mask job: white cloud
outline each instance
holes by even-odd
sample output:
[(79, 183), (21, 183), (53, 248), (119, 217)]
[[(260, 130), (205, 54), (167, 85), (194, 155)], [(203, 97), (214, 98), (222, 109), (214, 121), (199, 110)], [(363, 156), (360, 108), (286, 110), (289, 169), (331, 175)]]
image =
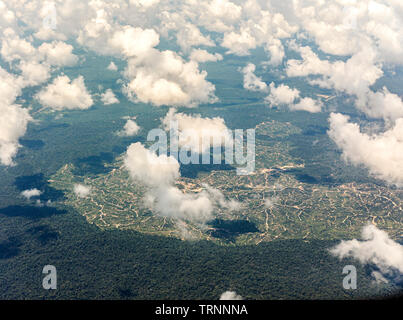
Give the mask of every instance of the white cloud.
[(211, 40), (209, 36), (204, 36), (196, 26), (190, 23), (186, 23), (180, 27), (176, 36), (178, 44), (184, 52), (188, 51), (191, 47), (203, 45), (204, 46), (215, 46), (215, 43)]
[(244, 76), (243, 83), (243, 85), (246, 90), (255, 91), (263, 91), (263, 92), (267, 90), (267, 84), (262, 81), (260, 77), (257, 77), (254, 73), (256, 68), (254, 64), (250, 63), (242, 69), (242, 72)]
[(282, 84), (276, 87), (273, 81), (271, 84), (270, 82), (270, 92), (269, 96), (267, 96), (265, 100), (271, 105), (273, 106), (282, 105), (289, 105), (293, 103), (298, 97), (299, 99), (300, 94), (299, 90), (295, 89), (291, 89), (289, 86)]
[(16, 34), (14, 30), (9, 28), (3, 31), (3, 35), (1, 39), (2, 40), (1, 47), (1, 54), (3, 58), (6, 62), (11, 62), (15, 60), (28, 60), (35, 56), (36, 50), (29, 41), (21, 38)]
[(137, 5), (135, 6), (141, 7), (148, 8), (153, 6), (159, 3), (161, 1), (159, 0), (130, 0), (130, 4)]
[(52, 66), (60, 67), (67, 66), (74, 66), (78, 61), (78, 57), (72, 53), (74, 47), (62, 41), (55, 41), (48, 43), (46, 42), (42, 44), (36, 49), (31, 42), (33, 40), (29, 38), (27, 39), (21, 38), (16, 34), (14, 30), (6, 29), (3, 33), (1, 50), (1, 54), (4, 60), (8, 62), (19, 60), (20, 64), (31, 65), (40, 65), (42, 68)]
[(28, 200), (29, 200), (33, 197), (37, 197), (41, 195), (42, 193), (41, 191), (35, 188), (33, 189), (25, 190), (21, 192), (21, 195), (27, 199)]
[(238, 27), (234, 27), (224, 33), (224, 36), (220, 46), (230, 49), (226, 52), (242, 56), (249, 55), (251, 49), (263, 46), (270, 56), (269, 64), (275, 66), (279, 65), (282, 62), (285, 55), (281, 39), (290, 37), (298, 30), (298, 26), (291, 26), (281, 13), (272, 10), (273, 4), (267, 5), (267, 11), (256, 1), (250, 0), (243, 5), (243, 17), (237, 21)]
[(389, 90), (385, 87), (383, 87), (382, 91), (377, 92), (373, 92), (369, 90), (363, 94), (359, 96), (356, 102), (357, 108), (363, 111), (367, 115), (372, 118), (384, 119), (389, 122), (393, 122), (399, 118), (403, 118), (403, 102), (401, 98), (397, 95), (389, 92)]
[(337, 145), (342, 150), (344, 159), (356, 165), (365, 165), (373, 175), (391, 184), (403, 185), (403, 118), (398, 119), (393, 127), (382, 133), (371, 135), (360, 132), (360, 127), (356, 124), (349, 122), (349, 117), (341, 114), (332, 113), (329, 119), (330, 125), (329, 136)]
[(18, 67), (21, 71), (21, 74), (24, 80), (24, 84), (28, 86), (33, 86), (41, 84), (47, 81), (50, 77), (50, 69), (49, 65), (45, 64), (41, 64), (37, 62), (29, 62), (21, 61)]
[(172, 125), (176, 122), (177, 124), (179, 140), (179, 146), (183, 147), (186, 146), (195, 153), (203, 154), (202, 153), (210, 151), (210, 147), (220, 147), (225, 146), (225, 143), (232, 143), (232, 135), (225, 123), (224, 119), (219, 117), (211, 118), (203, 118), (200, 114), (193, 115), (189, 115), (182, 113), (177, 113), (176, 109), (171, 108), (162, 121), (163, 126), (166, 131), (170, 130)]
[(152, 29), (147, 29), (143, 30), (142, 28), (127, 26), (123, 26), (122, 28), (114, 33), (111, 38), (108, 39), (108, 43), (116, 50), (126, 56), (131, 57), (135, 56), (140, 57), (145, 55), (149, 52), (151, 48), (155, 47), (159, 42), (159, 35)]
[(265, 50), (269, 52), (270, 54), (270, 59), (268, 62), (269, 65), (276, 66), (280, 65), (283, 61), (285, 54), (284, 48), (280, 40), (278, 39), (271, 39), (265, 46)]
[(0, 67), (0, 89), (1, 99), (0, 103), (9, 104), (10, 104), (14, 103), (15, 99), (21, 94), (21, 91), (23, 87), (23, 82), (22, 78), (16, 76), (7, 72), (7, 71)]
[(296, 60), (294, 59), (288, 60), (286, 72), (289, 77), (301, 77), (311, 75), (320, 75), (323, 77), (311, 82), (326, 88), (331, 88), (351, 94), (359, 95), (367, 90), (369, 86), (373, 85), (383, 74), (382, 69), (375, 63), (376, 53), (371, 49), (360, 51), (350, 58), (345, 62), (341, 61), (330, 62), (326, 60), (320, 60), (318, 56), (314, 53), (310, 47), (302, 47), (298, 49), (302, 57), (302, 60)]
[(149, 193), (146, 198), (146, 204), (152, 208), (155, 212), (161, 216), (173, 218), (185, 221), (189, 221), (202, 225), (214, 218), (214, 212), (219, 209), (219, 208), (228, 212), (237, 211), (241, 209), (241, 205), (238, 201), (232, 200), (227, 200), (221, 191), (204, 184), (204, 190), (197, 193), (185, 193), (176, 187), (171, 185), (167, 186), (158, 186)]
[(140, 127), (134, 120), (130, 119), (129, 118), (124, 126), (122, 131), (118, 132), (118, 135), (128, 137), (137, 135), (141, 128)]
[(248, 30), (242, 30), (238, 33), (233, 31), (224, 34), (224, 37), (221, 46), (230, 49), (225, 53), (230, 54), (235, 54), (241, 56), (245, 56), (250, 54), (249, 50), (257, 47), (257, 42), (255, 38), (250, 33)]
[(218, 207), (226, 210), (229, 212), (235, 211), (239, 211), (242, 207), (242, 205), (240, 202), (233, 199), (227, 200), (224, 195), (221, 191), (206, 184), (203, 184), (203, 186), (209, 195), (212, 202), (214, 202), (216, 207)]
[[(199, 23), (207, 29), (207, 30), (212, 31), (222, 32), (231, 29), (232, 25), (238, 22), (240, 18), (242, 11), (242, 7), (230, 1), (226, 0), (214, 0), (200, 3), (200, 7), (198, 8), (200, 16), (199, 17)], [(190, 2), (194, 6), (197, 2), (195, 1)]]
[(179, 169), (179, 164), (176, 159), (170, 156), (162, 155), (158, 156), (144, 147), (141, 143), (134, 143), (128, 148), (124, 162), (127, 169), (131, 177), (135, 180), (150, 187), (145, 199), (148, 206), (156, 213), (161, 216), (201, 223), (211, 220), (212, 216), (213, 206), (208, 197), (206, 192), (185, 194), (173, 185), (176, 179), (180, 176)]
[(75, 184), (73, 188), (73, 191), (78, 198), (85, 198), (90, 195), (91, 191), (91, 187), (81, 184)]
[(193, 49), (191, 52), (190, 59), (193, 61), (201, 63), (212, 61), (211, 62), (219, 61), (223, 59), (222, 55), (218, 54), (219, 53), (212, 54), (207, 51), (203, 49)]
[(54, 79), (53, 82), (39, 92), (36, 97), (40, 103), (47, 107), (58, 110), (67, 109), (89, 109), (93, 104), (93, 100), (91, 96), (88, 92), (85, 86), (83, 77), (79, 76), (75, 79), (71, 81), (67, 76), (63, 75)]
[(188, 221), (202, 225), (214, 218), (214, 209), (220, 207), (226, 210), (235, 210), (240, 207), (236, 201), (226, 201), (224, 197), (217, 189), (208, 188), (197, 193), (185, 193), (174, 185), (176, 180), (180, 177), (179, 164), (177, 160), (172, 156), (158, 155), (145, 148), (141, 143), (135, 143), (130, 145), (125, 155), (124, 161), (124, 165), (133, 180), (147, 186), (148, 190), (145, 197), (145, 204), (154, 212), (160, 216), (167, 217), (184, 221)]
[(38, 52), (43, 55), (44, 59), (50, 64), (56, 66), (74, 66), (78, 61), (78, 57), (72, 53), (74, 47), (61, 41), (54, 41), (50, 43), (44, 43), (38, 48)]
[[(342, 242), (331, 249), (330, 252), (341, 259), (351, 257), (358, 260), (363, 264), (368, 264), (375, 265), (383, 275), (396, 275), (396, 272), (403, 276), (403, 246), (390, 238), (386, 232), (377, 228), (373, 225), (368, 225), (362, 229), (362, 241), (355, 239)], [(377, 277), (379, 281), (379, 276)]]
[(304, 97), (306, 98), (302, 98), (298, 103), (288, 106), (292, 110), (300, 110), (309, 112), (314, 113), (320, 112), (322, 109), (322, 103), (319, 101), (308, 97)]
[(385, 86), (382, 91), (374, 92), (370, 89), (383, 74), (381, 67), (376, 61), (376, 52), (371, 48), (360, 51), (346, 61), (338, 61), (332, 62), (324, 60), (320, 60), (310, 47), (303, 47), (298, 49), (302, 56), (302, 60), (289, 60), (287, 63), (287, 75), (291, 77), (300, 76), (319, 75), (320, 77), (309, 81), (310, 83), (321, 87), (334, 89), (352, 95), (356, 97), (355, 106), (371, 118), (382, 118), (388, 121), (393, 121), (403, 116), (403, 103), (400, 97), (395, 94), (390, 93)]
[(101, 94), (101, 100), (105, 106), (106, 105), (107, 105), (119, 103), (119, 101), (116, 97), (112, 90), (111, 89), (107, 89), (104, 93)]
[(243, 300), (242, 296), (238, 295), (235, 291), (226, 291), (220, 296), (220, 300)]
[[(23, 88), (30, 86), (36, 86), (45, 82), (50, 78), (51, 68), (52, 65), (58, 66), (71, 65), (75, 63), (77, 59), (71, 52), (73, 47), (62, 42), (45, 43), (37, 49), (30, 42), (32, 38), (23, 39), (18, 36), (15, 30), (8, 28), (2, 32), (1, 50), (1, 54), (4, 60), (10, 63), (9, 66), (12, 71), (20, 72), (19, 76), (13, 75), (0, 68), (0, 94), (2, 98), (0, 105), (0, 162), (5, 165), (14, 165), (13, 159), (20, 147), (18, 142), (19, 138), (25, 134), (28, 124), (32, 119), (29, 114), (29, 110), (15, 104), (15, 100), (21, 93)], [(18, 63), (14, 63), (17, 59)]]
[(291, 89), (289, 86), (282, 84), (276, 87), (273, 81), (270, 85), (270, 94), (265, 98), (265, 102), (266, 102), (271, 106), (277, 106), (286, 105), (290, 110), (297, 111), (305, 111), (309, 112), (314, 113), (320, 112), (322, 108), (322, 103), (309, 97), (300, 98), (300, 93), (298, 89)]
[(148, 194), (147, 200), (147, 204), (151, 206), (153, 210), (161, 216), (173, 218), (203, 224), (213, 219), (213, 205), (207, 193), (204, 191), (197, 193), (184, 193), (176, 187), (172, 186), (165, 186), (161, 187), (158, 187), (152, 190), (152, 192)]
[(127, 150), (124, 162), (126, 168), (129, 172), (132, 178), (150, 186), (169, 185), (173, 183), (180, 175), (179, 170), (179, 164), (175, 158), (171, 156), (161, 155), (159, 156), (145, 148), (141, 143), (137, 142), (138, 143), (131, 144)]
[(14, 165), (13, 160), (20, 146), (18, 141), (26, 132), (28, 123), (32, 120), (28, 110), (18, 105), (14, 104), (16, 97), (20, 95), (23, 86), (23, 82), (21, 78), (18, 78), (10, 74), (0, 67), (0, 96), (3, 98), (0, 102), (0, 162), (4, 165)]
[(145, 57), (130, 59), (125, 74), (129, 81), (126, 89), (129, 96), (145, 103), (151, 103), (157, 106), (164, 105), (194, 107), (201, 103), (213, 103), (217, 101), (217, 97), (214, 94), (215, 86), (206, 80), (207, 73), (205, 71), (199, 72), (198, 65), (195, 61), (184, 62), (182, 58), (174, 52), (170, 51), (159, 51), (151, 48)]
[(111, 71), (117, 71), (118, 69), (115, 63), (113, 61), (108, 65), (107, 69)]
[(384, 1), (363, 0), (359, 1), (340, 1), (322, 2), (298, 1), (294, 1), (294, 11), (301, 25), (306, 31), (315, 41), (321, 50), (329, 54), (345, 56), (349, 55), (353, 55), (365, 48), (365, 50), (370, 48), (376, 51), (380, 61), (384, 61), (388, 63), (402, 63), (403, 44), (401, 30), (403, 26), (400, 5), (395, 1)]

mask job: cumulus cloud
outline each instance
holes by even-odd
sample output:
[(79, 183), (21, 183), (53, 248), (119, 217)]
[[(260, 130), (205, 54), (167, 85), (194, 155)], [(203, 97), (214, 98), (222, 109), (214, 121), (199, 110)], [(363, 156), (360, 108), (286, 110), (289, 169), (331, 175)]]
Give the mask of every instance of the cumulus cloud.
[(267, 5), (267, 8), (263, 8), (258, 1), (250, 1), (245, 2), (242, 9), (243, 17), (239, 21), (239, 26), (224, 32), (224, 36), (220, 46), (228, 49), (227, 53), (230, 53), (242, 56), (249, 55), (251, 50), (261, 46), (269, 53), (270, 58), (268, 63), (274, 66), (280, 65), (285, 55), (281, 39), (288, 38), (298, 30), (298, 26), (290, 25), (281, 12), (274, 12), (272, 3)]
[(43, 105), (56, 110), (69, 109), (89, 109), (93, 104), (93, 100), (86, 88), (84, 82), (84, 78), (80, 76), (73, 80), (64, 75), (54, 79), (53, 82), (43, 89), (36, 95), (36, 99)]
[(27, 199), (28, 200), (29, 200), (33, 197), (37, 197), (41, 195), (42, 193), (41, 191), (35, 188), (33, 189), (25, 190), (21, 192), (21, 195)]
[(78, 61), (78, 57), (72, 53), (74, 47), (61, 41), (54, 41), (50, 43), (45, 43), (39, 46), (38, 50), (41, 55), (43, 55), (45, 61), (52, 65), (57, 66), (74, 66)]
[(302, 77), (312, 75), (318, 75), (322, 77), (310, 82), (325, 88), (333, 88), (337, 90), (345, 92), (349, 94), (359, 95), (367, 91), (368, 87), (372, 85), (383, 75), (383, 71), (376, 62), (376, 53), (371, 49), (361, 51), (355, 54), (345, 62), (340, 60), (333, 62), (325, 60), (321, 60), (316, 53), (314, 53), (310, 47), (302, 47), (297, 50), (301, 54), (302, 60), (291, 59), (287, 61), (287, 67), (286, 72), (289, 77)]
[(161, 1), (159, 0), (130, 0), (130, 4), (134, 5), (138, 7), (148, 8), (153, 6), (159, 3)]
[(203, 49), (193, 49), (190, 56), (190, 59), (193, 61), (202, 63), (211, 61), (212, 62), (219, 61), (223, 59), (222, 55), (217, 53), (213, 54), (212, 54), (207, 51)]
[(19, 140), (26, 132), (28, 124), (32, 119), (27, 109), (21, 107), (20, 105), (14, 104), (16, 97), (20, 95), (23, 87), (23, 80), (9, 73), (0, 67), (0, 94), (2, 98), (0, 102), (0, 162), (4, 165), (14, 165), (13, 159), (17, 153), (17, 152), (20, 147)]
[(270, 82), (270, 92), (269, 96), (267, 96), (265, 100), (271, 105), (273, 106), (280, 105), (289, 105), (293, 103), (296, 99), (300, 97), (300, 93), (299, 90), (295, 89), (291, 89), (289, 86), (282, 84), (276, 87), (273, 81), (271, 84)]
[(108, 65), (107, 69), (111, 71), (117, 71), (118, 69), (115, 63), (113, 61)]
[(145, 199), (146, 204), (156, 213), (161, 216), (201, 223), (211, 220), (212, 216), (213, 206), (206, 192), (194, 193), (184, 193), (174, 185), (175, 180), (180, 176), (178, 162), (173, 156), (159, 155), (159, 156), (145, 148), (141, 143), (135, 143), (128, 147), (124, 162), (126, 168), (133, 179), (142, 183), (150, 187)]
[(179, 170), (179, 163), (173, 156), (159, 155), (159, 156), (145, 148), (141, 143), (137, 142), (138, 143), (131, 144), (127, 150), (124, 162), (126, 168), (129, 172), (132, 178), (150, 186), (169, 185), (173, 183), (180, 175)]
[(390, 1), (386, 2), (366, 0), (360, 1), (332, 1), (330, 6), (327, 2), (316, 3), (314, 5), (309, 1), (294, 1), (294, 11), (299, 23), (315, 41), (321, 50), (329, 54), (345, 56), (349, 55), (353, 55), (363, 49), (371, 48), (377, 52), (379, 59), (391, 63), (402, 63), (403, 46), (402, 35), (399, 31), (402, 27), (401, 8), (397, 1)]
[[(300, 59), (287, 60), (286, 72), (289, 77), (307, 77), (310, 84), (347, 93), (356, 97), (355, 106), (369, 117), (384, 119), (389, 127), (388, 132), (397, 132), (400, 125), (395, 123), (403, 117), (402, 99), (386, 87), (376, 92), (371, 89), (383, 75), (383, 66), (392, 67), (403, 62), (402, 6), (398, 1), (378, 2), (369, 0), (320, 2), (308, 1), (294, 1), (287, 4), (249, 0), (244, 2), (224, 0), (173, 2), (153, 0), (132, 0), (128, 2), (98, 1), (83, 2), (71, 1), (57, 3), (57, 30), (43, 29), (42, 19), (46, 16), (45, 3), (34, 0), (23, 6), (11, 0), (0, 4), (1, 57), (20, 73), (13, 84), (1, 84), (9, 89), (13, 86), (17, 94), (26, 85), (38, 85), (48, 80), (53, 67), (72, 66), (78, 62), (78, 57), (74, 55), (72, 45), (62, 42), (68, 39), (77, 39), (78, 43), (98, 53), (115, 56), (126, 59), (128, 63), (125, 75), (127, 81), (126, 92), (133, 100), (158, 105), (193, 107), (203, 103), (214, 103), (217, 99), (214, 94), (214, 85), (208, 81), (206, 72), (199, 70), (198, 62), (217, 61), (223, 58), (217, 54), (213, 55), (202, 49), (191, 49), (195, 46), (214, 46), (216, 41), (231, 54), (247, 55), (255, 48), (261, 47), (267, 52), (270, 66), (278, 66), (286, 58), (284, 46), (287, 41), (301, 55)], [(30, 118), (26, 110), (14, 104), (15, 99), (2, 95), (8, 102), (2, 108), (0, 117), (4, 123), (8, 123), (8, 113), (14, 126), (2, 126), (0, 144), (3, 163), (11, 163), (18, 147), (18, 140), (24, 133)], [(319, 112), (322, 106), (320, 102), (308, 97), (300, 97), (299, 90), (272, 86), (267, 102), (271, 104), (286, 105), (291, 110), (304, 110), (310, 112)], [(47, 95), (47, 102), (57, 101), (52, 108), (74, 108), (85, 109), (93, 104), (89, 94), (67, 95), (72, 90), (63, 90), (63, 94)], [(176, 40), (184, 53), (189, 56), (189, 61), (171, 50), (162, 51), (157, 48), (161, 37)], [(318, 50), (296, 44), (302, 39), (308, 38), (314, 41)], [(264, 85), (251, 75), (247, 87), (263, 89)], [(51, 41), (42, 44), (40, 40)], [(332, 57), (322, 58), (331, 53)]]
[(11, 62), (15, 60), (29, 60), (33, 58), (36, 54), (36, 50), (30, 42), (25, 39), (19, 37), (13, 29), (9, 28), (3, 31), (2, 39), (1, 48), (0, 52), (3, 59), (7, 62)]
[(194, 152), (200, 154), (210, 151), (210, 146), (215, 148), (224, 146), (228, 143), (232, 143), (233, 140), (232, 135), (225, 123), (224, 119), (219, 117), (211, 118), (203, 118), (200, 114), (193, 115), (189, 115), (182, 113), (177, 113), (176, 109), (171, 108), (164, 118), (162, 119), (162, 123), (165, 130), (174, 130), (173, 125), (177, 124), (177, 132), (179, 139), (179, 146), (183, 147), (185, 146)]
[(32, 120), (27, 109), (22, 108), (17, 105), (8, 105), (0, 103), (0, 160), (2, 164), (7, 165), (13, 165), (13, 159), (17, 153), (18, 149), (20, 148), (20, 144), (18, 142), (19, 138), (25, 134), (27, 128), (28, 122)]
[(138, 58), (129, 59), (128, 67), (125, 71), (125, 75), (130, 80), (126, 88), (129, 96), (142, 102), (149, 103), (159, 106), (163, 105), (193, 107), (201, 103), (213, 103), (217, 101), (217, 97), (214, 94), (215, 86), (206, 80), (207, 73), (204, 71), (200, 72), (198, 69), (198, 64), (194, 61), (185, 62), (179, 55), (172, 51), (159, 51), (155, 49), (150, 49), (146, 55)]
[(239, 295), (234, 291), (226, 291), (220, 296), (220, 300), (243, 300), (243, 297)]
[(191, 47), (196, 46), (215, 46), (215, 42), (211, 40), (209, 36), (204, 36), (196, 26), (190, 23), (185, 23), (187, 24), (182, 25), (179, 30), (177, 34), (177, 42), (183, 51), (188, 51)]
[(263, 91), (263, 92), (267, 90), (267, 84), (262, 81), (260, 77), (258, 77), (254, 74), (256, 67), (254, 64), (250, 63), (242, 69), (242, 72), (244, 76), (243, 83), (243, 85), (246, 90), (255, 91)]
[(119, 103), (119, 101), (111, 89), (107, 89), (104, 93), (101, 94), (101, 100), (105, 106), (106, 105), (107, 105)]
[(75, 184), (73, 188), (73, 191), (78, 198), (85, 198), (90, 195), (91, 191), (91, 187), (81, 184)]
[(24, 80), (24, 85), (31, 86), (35, 86), (47, 81), (50, 77), (50, 66), (46, 64), (42, 64), (37, 62), (31, 62), (21, 61), (18, 67), (21, 71), (21, 74)]
[(274, 83), (272, 82), (269, 87), (270, 89), (270, 94), (264, 100), (271, 106), (277, 106), (286, 105), (291, 110), (296, 111), (300, 110), (315, 113), (322, 111), (322, 104), (321, 102), (308, 97), (302, 98), (300, 96), (300, 91), (297, 89), (293, 89), (286, 85), (282, 84), (276, 87)]
[(352, 95), (356, 97), (355, 106), (369, 117), (383, 119), (387, 121), (393, 121), (399, 118), (403, 117), (403, 101), (398, 95), (391, 93), (385, 86), (381, 91), (375, 92), (370, 89), (383, 74), (380, 64), (376, 62), (376, 52), (371, 48), (360, 51), (346, 61), (340, 61), (330, 62), (326, 60), (320, 60), (318, 56), (308, 47), (302, 47), (298, 49), (302, 56), (302, 60), (296, 60), (292, 59), (287, 62), (287, 75), (291, 77), (301, 76), (317, 75), (321, 77), (309, 81), (310, 83), (321, 87), (334, 89)]
[(241, 15), (242, 11), (242, 7), (230, 1), (226, 0), (214, 0), (210, 1), (202, 2), (199, 9), (199, 15), (198, 19), (200, 24), (210, 31), (222, 32), (230, 30), (233, 24), (237, 23)]
[(162, 216), (183, 220), (190, 221), (201, 224), (203, 224), (213, 219), (213, 205), (207, 193), (204, 191), (197, 193), (184, 193), (176, 187), (172, 186), (167, 186), (163, 187), (158, 187), (151, 192), (146, 199), (148, 205), (150, 205), (155, 212)]
[(78, 57), (72, 53), (74, 47), (62, 41), (54, 41), (50, 43), (43, 43), (36, 49), (31, 42), (26, 39), (22, 38), (12, 29), (6, 29), (3, 33), (1, 50), (1, 54), (4, 60), (8, 62), (11, 62), (15, 60), (19, 60), (28, 63), (47, 63), (45, 64), (58, 67), (75, 65), (78, 61)]
[(114, 33), (111, 38), (108, 39), (109, 44), (116, 50), (128, 57), (132, 57), (134, 56), (139, 57), (147, 54), (150, 49), (156, 46), (159, 42), (159, 35), (152, 29), (144, 29), (137, 27), (127, 26), (123, 26), (122, 28)]
[(388, 130), (382, 133), (370, 135), (360, 132), (360, 128), (358, 124), (349, 122), (349, 117), (338, 113), (332, 113), (329, 118), (330, 126), (328, 133), (330, 137), (342, 151), (343, 158), (347, 161), (349, 161), (355, 165), (365, 165), (373, 175), (391, 184), (403, 185), (403, 118), (397, 120), (394, 126)]
[(298, 103), (291, 105), (288, 107), (292, 110), (299, 110), (306, 111), (312, 113), (316, 113), (321, 111), (322, 109), (322, 103), (309, 97), (306, 97), (301, 99)]
[(389, 92), (389, 90), (385, 87), (383, 87), (382, 91), (374, 92), (369, 90), (364, 93), (358, 97), (356, 104), (359, 109), (372, 118), (384, 119), (388, 122), (393, 122), (398, 119), (403, 117), (403, 102), (401, 98), (397, 95)]
[(214, 209), (218, 207), (234, 210), (239, 206), (234, 202), (225, 200), (224, 196), (217, 190), (212, 188), (208, 188), (196, 193), (185, 193), (175, 186), (175, 182), (180, 176), (178, 161), (174, 157), (165, 155), (158, 155), (147, 149), (140, 143), (135, 143), (130, 145), (125, 155), (124, 162), (124, 166), (128, 171), (130, 176), (134, 181), (139, 182), (148, 187), (148, 191), (145, 197), (145, 204), (154, 212), (160, 216), (196, 223), (202, 225), (213, 219)]
[(14, 165), (13, 159), (20, 147), (18, 141), (25, 133), (29, 122), (33, 120), (29, 114), (29, 110), (21, 107), (15, 103), (16, 98), (21, 95), (22, 89), (29, 86), (37, 86), (47, 81), (50, 77), (54, 67), (69, 66), (73, 65), (77, 62), (78, 58), (72, 53), (73, 47), (60, 41), (55, 41), (51, 43), (45, 43), (36, 48), (33, 44), (32, 37), (22, 38), (17, 27), (2, 29), (0, 21), (1, 55), (3, 60), (9, 63), (10, 73), (0, 67), (0, 76), (1, 80), (0, 89), (0, 94), (2, 98), (0, 105), (0, 162), (5, 165)]
[(377, 272), (373, 273), (373, 274), (378, 281), (381, 275), (382, 282), (386, 280), (382, 276), (382, 275), (398, 277), (403, 275), (403, 246), (391, 239), (385, 231), (379, 229), (373, 225), (368, 225), (362, 229), (362, 242), (356, 239), (345, 241), (344, 240), (334, 247), (330, 249), (331, 254), (341, 259), (351, 257), (358, 260), (363, 264), (368, 264), (376, 266), (379, 270), (381, 274)]
[(285, 52), (284, 47), (280, 40), (278, 39), (271, 39), (273, 40), (267, 42), (265, 46), (265, 50), (270, 53), (270, 58), (268, 62), (269, 65), (276, 66), (280, 65), (282, 63), (285, 56)]
[(221, 46), (230, 49), (225, 53), (230, 54), (235, 54), (241, 56), (245, 56), (250, 54), (249, 50), (257, 47), (257, 42), (255, 38), (246, 30), (241, 30), (240, 32), (236, 32), (232, 31), (224, 34), (224, 37)]
[(122, 130), (118, 132), (119, 137), (120, 136), (124, 136), (128, 137), (137, 135), (141, 128), (140, 127), (134, 120), (135, 119), (128, 119)]

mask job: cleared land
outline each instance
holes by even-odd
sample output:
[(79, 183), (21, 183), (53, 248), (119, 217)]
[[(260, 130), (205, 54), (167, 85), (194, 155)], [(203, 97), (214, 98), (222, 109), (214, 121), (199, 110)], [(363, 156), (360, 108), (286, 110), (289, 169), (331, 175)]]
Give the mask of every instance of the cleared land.
[[(346, 239), (360, 236), (361, 227), (371, 222), (386, 230), (394, 239), (403, 236), (403, 191), (372, 183), (348, 183), (335, 185), (307, 182), (296, 178), (292, 171), (304, 167), (303, 161), (290, 155), (291, 146), (281, 138), (300, 133), (300, 129), (288, 123), (269, 121), (256, 126), (256, 170), (254, 174), (246, 176), (237, 176), (235, 170), (224, 170), (201, 172), (194, 178), (181, 177), (177, 182), (177, 186), (185, 192), (197, 192), (203, 189), (203, 184), (207, 184), (222, 191), (226, 197), (240, 201), (244, 205), (240, 211), (231, 213), (219, 210), (215, 213), (216, 219), (207, 226), (201, 226), (157, 216), (143, 205), (143, 197), (146, 190), (142, 185), (131, 182), (126, 171), (122, 167), (121, 159), (110, 165), (106, 174), (85, 177), (74, 175), (74, 167), (71, 163), (64, 166), (49, 180), (52, 187), (64, 191), (66, 196), (64, 203), (86, 217), (87, 221), (103, 229), (131, 229), (150, 234), (155, 234), (186, 239), (205, 239), (224, 244), (232, 243), (241, 244), (258, 243), (275, 239)], [(84, 183), (92, 187), (92, 193), (86, 198), (81, 199), (74, 196), (73, 187), (74, 183)]]

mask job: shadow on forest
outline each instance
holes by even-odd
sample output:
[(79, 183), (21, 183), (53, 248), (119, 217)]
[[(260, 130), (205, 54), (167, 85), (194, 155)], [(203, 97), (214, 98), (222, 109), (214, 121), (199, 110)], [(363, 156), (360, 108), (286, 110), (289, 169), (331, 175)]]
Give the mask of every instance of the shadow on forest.
[(32, 235), (43, 245), (47, 244), (47, 243), (58, 239), (59, 235), (58, 233), (52, 230), (49, 226), (45, 225), (41, 225), (41, 226), (32, 227), (26, 231), (28, 234)]
[(28, 218), (33, 220), (48, 217), (54, 215), (64, 214), (67, 212), (64, 210), (59, 210), (55, 208), (46, 206), (41, 207), (37, 206), (10, 206), (0, 209), (0, 214), (5, 215), (9, 217), (21, 217)]
[(45, 202), (49, 200), (54, 201), (60, 200), (64, 198), (64, 193), (61, 191), (49, 186), (48, 182), (42, 173), (30, 176), (22, 176), (16, 178), (14, 184), (19, 191), (22, 191), (35, 188), (41, 191), (42, 193), (39, 198), (40, 200)]
[(45, 143), (41, 140), (34, 140), (20, 139), (20, 143), (22, 146), (32, 150), (38, 150), (42, 149), (45, 145)]
[(18, 255), (20, 251), (21, 241), (14, 237), (12, 237), (0, 243), (0, 259), (8, 259)]
[(222, 153), (222, 158), (220, 162), (214, 165), (213, 158), (213, 148), (210, 151), (210, 159), (209, 164), (202, 164), (202, 155), (199, 156), (199, 164), (188, 164), (184, 165), (178, 160), (180, 164), (180, 173), (182, 177), (191, 178), (197, 178), (199, 173), (204, 172), (208, 173), (209, 172), (214, 171), (235, 170), (236, 168), (231, 165), (225, 163), (225, 159)]
[[(305, 164), (304, 168), (290, 169), (285, 172), (294, 175), (295, 179), (303, 183), (314, 184), (318, 184), (328, 186), (336, 186), (342, 184), (353, 182), (360, 183), (370, 183), (379, 184), (381, 182), (369, 176), (366, 168), (350, 165), (343, 160), (341, 156), (341, 152), (333, 142), (327, 136), (325, 127), (317, 126), (311, 126), (301, 135), (294, 135), (287, 137), (287, 141), (293, 145), (289, 155), (298, 159), (302, 159)], [(317, 141), (321, 141), (319, 145), (314, 144)], [(326, 136), (326, 140), (322, 138)], [(321, 140), (316, 139), (322, 137)]]
[(191, 178), (197, 178), (198, 174), (202, 172), (206, 172), (207, 173), (213, 171), (235, 170), (235, 168), (230, 165), (224, 164), (225, 163), (221, 164), (197, 164), (181, 165), (180, 168), (180, 172), (182, 177)]
[(317, 125), (309, 125), (302, 133), (302, 135), (308, 136), (325, 135), (327, 134), (328, 127)]
[(46, 131), (52, 129), (64, 129), (69, 127), (72, 125), (65, 123), (54, 123), (39, 129), (38, 128), (37, 132), (41, 132)]
[(132, 298), (135, 294), (133, 292), (130, 288), (118, 288), (119, 296), (123, 299), (128, 299)]
[(105, 166), (105, 164), (112, 163), (115, 157), (113, 153), (107, 152), (103, 152), (98, 155), (95, 155), (83, 158), (80, 158), (74, 161), (75, 170), (74, 168), (73, 174), (83, 176), (87, 174), (93, 174), (95, 175), (100, 174), (104, 174), (108, 173), (111, 169)]
[(241, 234), (259, 232), (259, 231), (255, 224), (247, 220), (228, 220), (216, 219), (208, 224), (216, 230), (211, 231), (210, 235), (217, 238), (221, 238), (229, 240), (234, 240), (235, 237)]

